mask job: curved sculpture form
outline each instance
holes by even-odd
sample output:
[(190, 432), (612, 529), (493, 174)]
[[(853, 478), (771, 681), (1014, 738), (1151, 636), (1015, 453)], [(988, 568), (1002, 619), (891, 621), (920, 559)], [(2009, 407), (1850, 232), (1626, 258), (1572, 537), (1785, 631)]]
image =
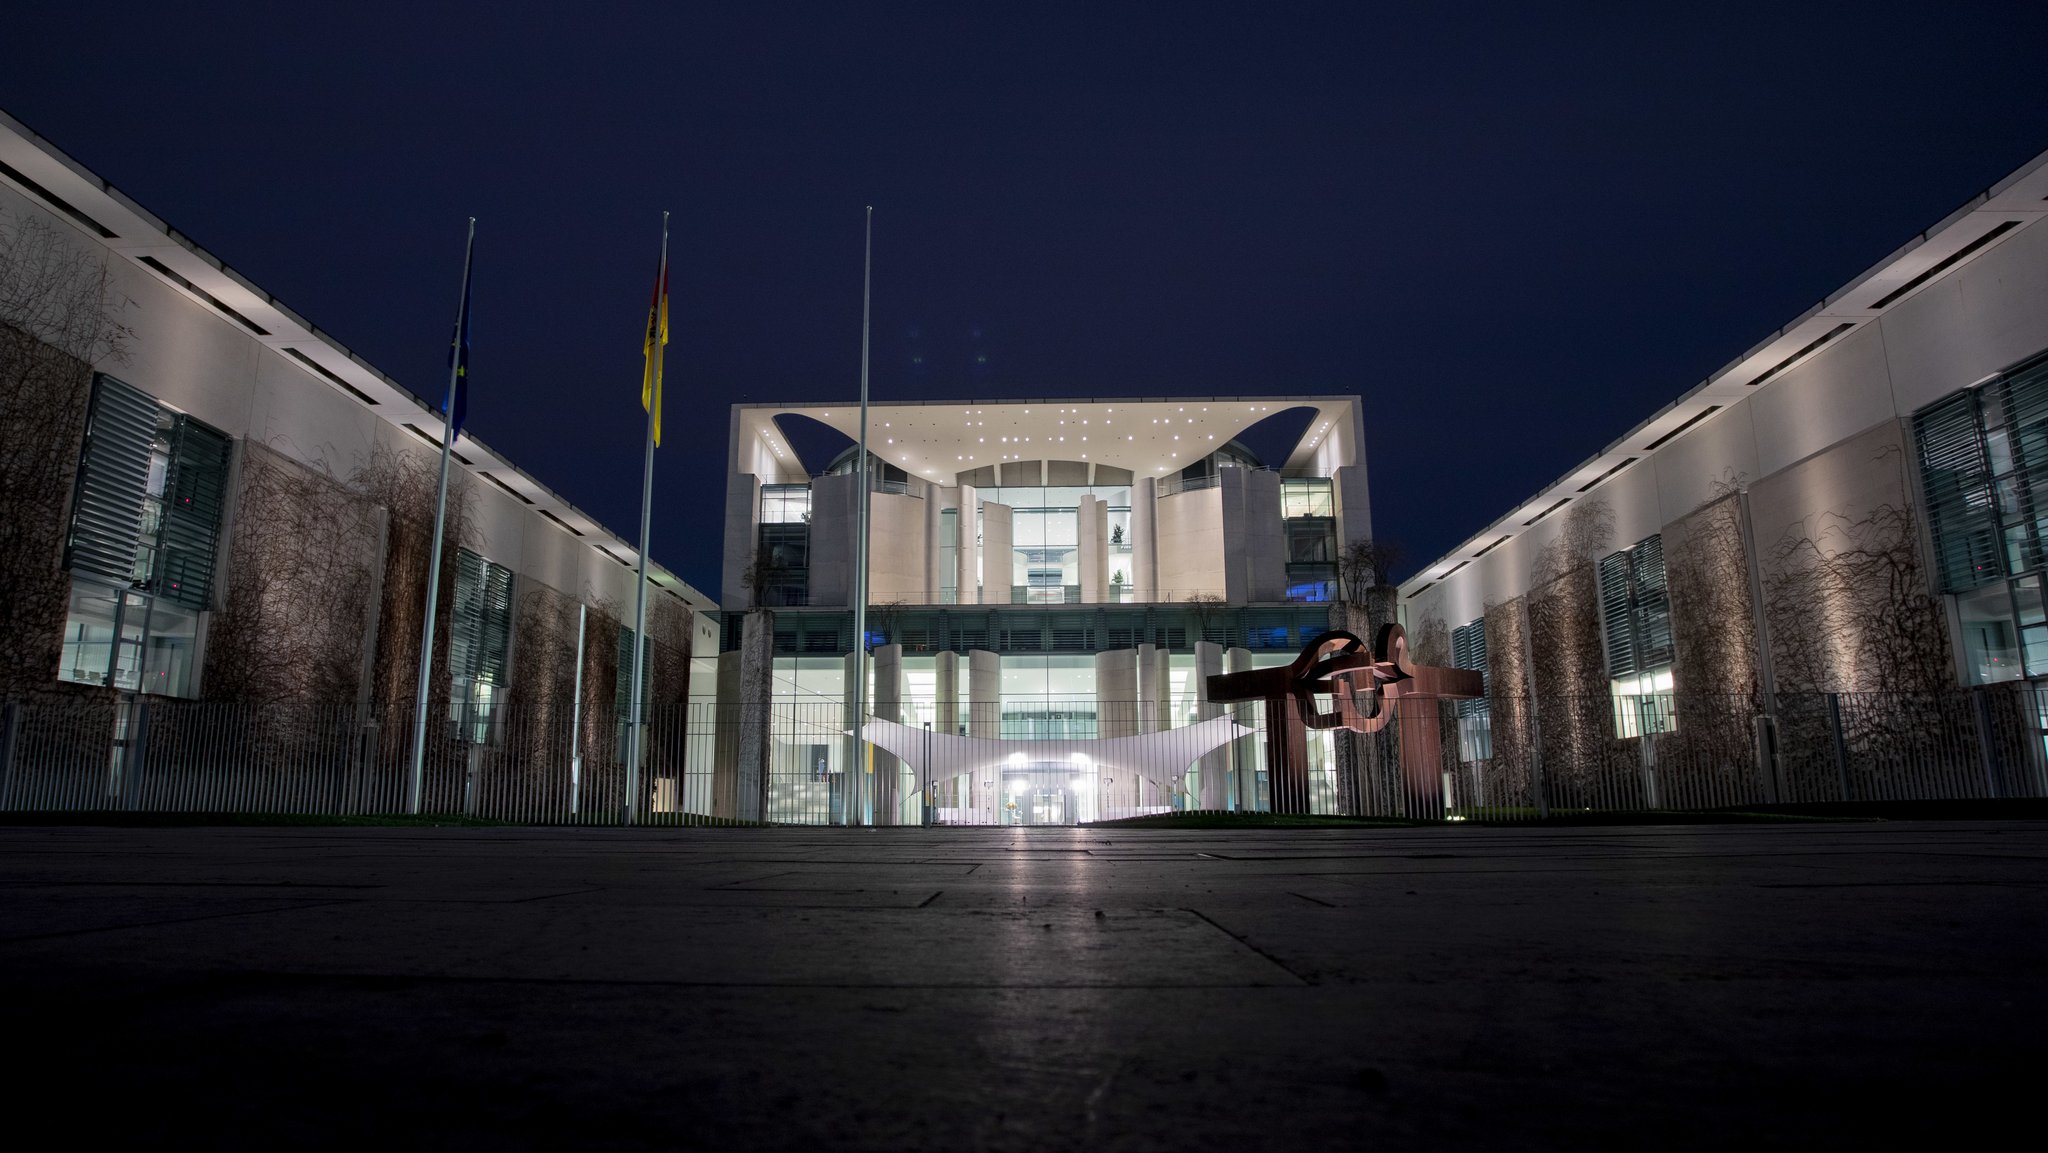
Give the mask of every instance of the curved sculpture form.
[[(1369, 734), (1383, 730), (1396, 714), (1395, 701), (1407, 698), (1444, 699), (1475, 698), (1483, 695), (1483, 680), (1477, 671), (1413, 665), (1404, 628), (1391, 622), (1380, 629), (1375, 647), (1343, 629), (1324, 632), (1306, 644), (1293, 662), (1283, 667), (1213, 675), (1208, 678), (1208, 700), (1219, 703), (1261, 701), (1266, 705), (1267, 763), (1274, 812), (1306, 812), (1308, 803), (1306, 731), (1340, 729)], [(1441, 741), (1436, 723), (1402, 726), (1402, 764), (1411, 787), (1425, 784), (1436, 774)], [(1319, 696), (1328, 696), (1333, 704), (1327, 712), (1316, 702)]]

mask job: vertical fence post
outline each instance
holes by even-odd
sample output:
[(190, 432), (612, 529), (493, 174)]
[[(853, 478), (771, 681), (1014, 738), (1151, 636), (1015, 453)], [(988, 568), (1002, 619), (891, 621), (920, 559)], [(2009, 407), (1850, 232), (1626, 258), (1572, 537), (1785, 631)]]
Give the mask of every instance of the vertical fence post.
[(1827, 697), (1831, 738), (1835, 768), (1837, 773), (1840, 798), (1844, 803), (1854, 800), (1848, 773), (1848, 756), (1844, 726), (1842, 720), (1839, 693), (1829, 693)]
[(1783, 801), (1778, 774), (1775, 719), (1769, 712), (1762, 712), (1753, 717), (1754, 738), (1753, 742), (1758, 771), (1766, 803), (1776, 804)]
[(1999, 780), (1999, 759), (1996, 747), (1994, 722), (1990, 709), (1989, 688), (1979, 688), (1971, 692), (1974, 707), (1975, 725), (1981, 765), (1984, 773), (1988, 797), (1995, 800), (2000, 797)]
[(19, 701), (9, 699), (0, 705), (0, 811), (11, 810), (13, 806), (14, 784), (16, 772), (16, 753), (21, 722), (21, 705)]
[(1639, 740), (1639, 756), (1644, 808), (1652, 810), (1661, 808), (1657, 776), (1657, 758), (1654, 735), (1645, 724)]
[(140, 807), (143, 769), (146, 760), (151, 706), (145, 697), (138, 694), (130, 702), (130, 715), (123, 757), (120, 808), (133, 809)]

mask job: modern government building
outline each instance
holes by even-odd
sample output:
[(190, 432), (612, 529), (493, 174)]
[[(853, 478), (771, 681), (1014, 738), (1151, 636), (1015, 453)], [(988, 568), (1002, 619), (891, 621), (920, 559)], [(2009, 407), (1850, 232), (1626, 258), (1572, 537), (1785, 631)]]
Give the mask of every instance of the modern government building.
[[(6, 539), (10, 610), (0, 628), (0, 693), (109, 690), (161, 701), (318, 702), (350, 707), (360, 717), (407, 717), (414, 694), (441, 429), (438, 408), (371, 366), (324, 331), (17, 122), (0, 114), (0, 245), (5, 245), (8, 315), (0, 316)], [(487, 445), (465, 434), (458, 444), (437, 640), (435, 706), (447, 723), (490, 737), (494, 715), (511, 708), (566, 713), (578, 701), (611, 741), (615, 707), (628, 693), (636, 549)], [(681, 701), (712, 676), (718, 637), (713, 601), (656, 565), (650, 613), (651, 699)]]
[[(807, 464), (797, 443), (851, 445), (860, 415), (851, 404), (743, 404), (730, 409), (721, 576), (716, 601), (652, 564), (648, 755), (632, 796), (620, 762), (632, 653), (635, 548), (481, 441), (460, 440), (435, 655), (429, 807), (526, 820), (617, 820), (621, 814), (785, 822), (1062, 824), (1193, 808), (1433, 817), (1583, 808), (2048, 793), (2048, 706), (2034, 689), (2048, 665), (2048, 156), (1993, 186), (1398, 587), (1374, 587), (1365, 401), (1354, 395), (982, 398), (872, 406), (866, 492), (853, 448)], [(378, 810), (399, 797), (422, 627), (440, 425), (436, 408), (12, 119), (0, 122), (0, 475), (7, 506), (0, 551), (13, 609), (0, 625), (0, 806)], [(1364, 633), (1391, 618), (1404, 624), (1417, 662), (1481, 672), (1482, 698), (1402, 701), (1389, 734), (1310, 732), (1305, 777), (1272, 779), (1257, 707), (1208, 699), (1208, 675), (1281, 666), (1333, 625)], [(872, 518), (865, 636), (853, 635), (861, 503)], [(856, 741), (855, 687), (864, 676), (869, 715)], [(1386, 740), (1411, 724), (1436, 732), (1429, 741)]]
[[(1655, 792), (1656, 766), (1676, 755), (1760, 773), (1768, 795), (1790, 799), (1857, 799), (1856, 767), (1891, 760), (1861, 792), (2048, 793), (2041, 748), (2048, 704), (2032, 687), (2048, 674), (2048, 606), (2042, 588), (2048, 531), (2048, 225), (2048, 155), (1991, 186), (1470, 537), (1401, 585), (1401, 613), (1422, 651), (1488, 675), (1488, 698), (1461, 704), (1447, 766), (1527, 801), (1532, 774), (1569, 763), (1604, 788)], [(1904, 780), (1940, 758), (1962, 783)], [(1924, 742), (1948, 742), (1949, 754), (1937, 759)]]

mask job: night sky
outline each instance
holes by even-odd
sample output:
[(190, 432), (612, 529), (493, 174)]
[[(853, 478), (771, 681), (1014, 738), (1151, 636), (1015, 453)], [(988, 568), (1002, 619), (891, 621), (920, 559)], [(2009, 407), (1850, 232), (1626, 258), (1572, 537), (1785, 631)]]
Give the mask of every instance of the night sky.
[(1404, 573), (1446, 550), (2048, 145), (2045, 4), (1629, 5), (1610, 11), (1503, 6), (1088, 5), (585, 6), (540, 18), (520, 6), (101, 4), (39, 2), (9, 10), (0, 105), (417, 393), (440, 388), (466, 215), (479, 217), (471, 430), (626, 537), (638, 522), (640, 340), (662, 209), (675, 212), (669, 440), (658, 458), (652, 555), (715, 597), (728, 414), (733, 401), (844, 401), (858, 390), (861, 208), (875, 204), (875, 399), (1362, 393), (1377, 529), (1409, 552)]

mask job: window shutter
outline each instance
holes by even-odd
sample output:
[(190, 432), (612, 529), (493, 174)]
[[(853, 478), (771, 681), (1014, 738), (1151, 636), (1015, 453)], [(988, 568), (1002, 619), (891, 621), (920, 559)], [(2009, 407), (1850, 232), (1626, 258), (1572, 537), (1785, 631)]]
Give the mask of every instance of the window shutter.
[(510, 569), (490, 562), (468, 549), (457, 549), (457, 567), (450, 639), (450, 670), (452, 677), (503, 685), (507, 683), (512, 609), (512, 574)]
[(2044, 566), (2043, 534), (2048, 528), (2042, 522), (2048, 515), (2048, 358), (2016, 370), (1986, 393), (1984, 403), (2002, 403), (2014, 457), (2013, 508), (2002, 510), (2008, 539), (2019, 529), (2018, 571), (2034, 571)]
[(230, 438), (185, 416), (177, 417), (172, 434), (170, 474), (166, 477), (161, 545), (151, 591), (192, 609), (209, 608), (219, 531), (225, 503), (230, 453)]
[(1976, 414), (1976, 395), (1967, 392), (1924, 410), (1913, 419), (1939, 589), (1949, 593), (1967, 592), (2003, 576), (1989, 474)]
[[(1483, 693), (1488, 686), (1487, 667), (1487, 653), (1483, 618), (1452, 630), (1452, 664), (1458, 669), (1478, 671), (1481, 675)], [(1456, 715), (1463, 718), (1488, 712), (1488, 698), (1483, 696), (1476, 699), (1464, 699), (1456, 702)]]
[(1627, 552), (1618, 552), (1603, 558), (1599, 563), (1598, 574), (1601, 608), (1610, 678), (1620, 678), (1634, 675), (1637, 671), (1629, 590), (1629, 565)]
[(1635, 607), (1636, 664), (1639, 670), (1647, 671), (1668, 665), (1673, 661), (1674, 651), (1665, 568), (1660, 535), (1653, 535), (1629, 550), (1630, 588)]
[(149, 395), (109, 376), (96, 376), (68, 544), (68, 568), (111, 580), (125, 586), (131, 583), (142, 530), (141, 512), (147, 493), (151, 448), (163, 409)]
[[(622, 719), (629, 718), (632, 695), (633, 657), (633, 628), (622, 625), (619, 631), (617, 649), (617, 671), (615, 700), (618, 716)], [(651, 646), (645, 646), (642, 653), (643, 677), (641, 700), (644, 717), (651, 703), (652, 675), (652, 659)]]

